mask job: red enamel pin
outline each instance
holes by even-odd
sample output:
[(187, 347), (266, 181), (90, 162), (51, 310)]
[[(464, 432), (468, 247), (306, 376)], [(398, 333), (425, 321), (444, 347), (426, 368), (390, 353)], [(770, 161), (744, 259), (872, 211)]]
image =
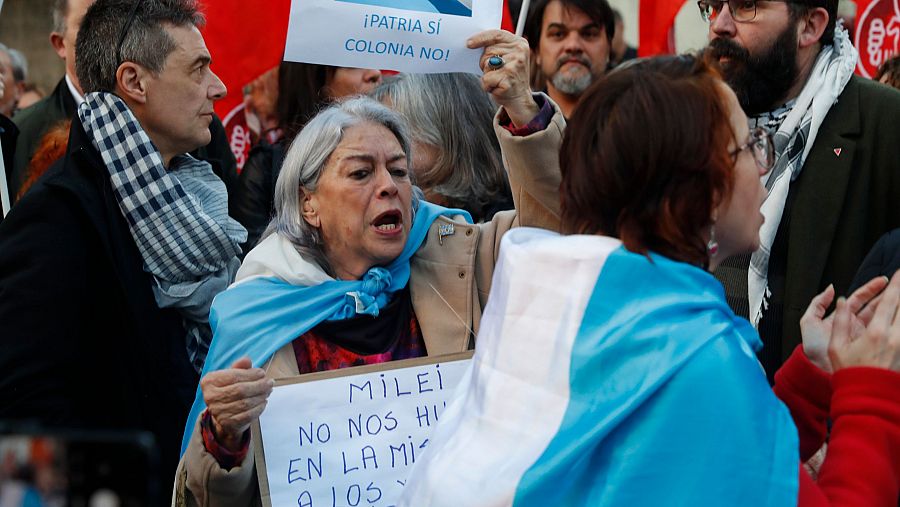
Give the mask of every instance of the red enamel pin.
[(842, 149), (843, 148), (835, 148), (834, 151), (835, 155), (839, 157), (841, 155)]

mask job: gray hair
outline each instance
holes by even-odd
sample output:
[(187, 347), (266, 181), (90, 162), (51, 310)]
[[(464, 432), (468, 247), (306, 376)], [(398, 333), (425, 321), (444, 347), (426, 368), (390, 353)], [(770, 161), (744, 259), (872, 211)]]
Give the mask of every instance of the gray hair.
[(8, 51), (11, 60), (14, 79), (18, 82), (22, 82), (26, 81), (28, 72), (28, 66), (27, 59), (23, 53), (16, 49), (10, 48)]
[[(202, 26), (205, 21), (194, 0), (99, 0), (87, 10), (76, 41), (76, 74), (85, 93), (100, 91), (114, 92), (116, 87), (116, 71), (123, 61), (130, 61), (138, 64), (155, 74), (161, 72), (169, 54), (176, 49), (176, 43), (167, 32), (164, 25), (183, 26)], [(121, 61), (116, 53), (120, 37), (132, 15), (135, 11), (134, 19), (127, 31), (121, 47)], [(134, 12), (135, 2), (139, 4)]]
[[(401, 116), (373, 99), (365, 97), (355, 97), (331, 105), (314, 116), (297, 135), (286, 153), (280, 173), (276, 182), (274, 200), (275, 215), (262, 237), (277, 233), (288, 239), (303, 257), (315, 261), (330, 275), (334, 276), (334, 271), (325, 256), (320, 231), (306, 222), (302, 216), (303, 193), (315, 192), (330, 156), (340, 143), (347, 128), (367, 122), (383, 125), (395, 135), (407, 159), (407, 168), (411, 164), (410, 145), (406, 124)], [(413, 210), (418, 202), (414, 197)]]
[(69, 0), (53, 0), (51, 12), (53, 21), (53, 31), (61, 35), (65, 35), (67, 28), (66, 18), (67, 18), (69, 10)]
[(433, 167), (416, 174), (417, 182), (424, 190), (434, 192), (446, 198), (448, 205), (465, 209), (471, 213), (476, 222), (483, 220), (489, 207), (499, 199), (509, 195), (509, 184), (503, 165), (498, 141), (492, 127), (496, 107), (475, 75), (461, 73), (446, 74), (401, 74), (386, 80), (372, 92), (376, 99), (382, 101), (389, 99), (391, 106), (408, 121), (414, 141), (437, 148), (438, 156)]

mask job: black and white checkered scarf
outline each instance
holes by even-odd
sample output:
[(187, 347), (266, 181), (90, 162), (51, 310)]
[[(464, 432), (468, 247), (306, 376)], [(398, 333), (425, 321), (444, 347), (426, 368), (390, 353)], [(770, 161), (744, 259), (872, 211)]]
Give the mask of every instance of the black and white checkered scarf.
[(88, 94), (78, 110), (79, 120), (105, 163), (116, 198), (144, 262), (144, 270), (152, 275), (156, 283), (153, 288), (157, 303), (162, 308), (177, 308), (184, 318), (188, 354), (197, 371), (202, 367), (211, 338), (208, 320), (209, 308), (213, 297), (231, 283), (239, 265), (239, 244), (247, 239), (247, 231), (227, 214), (227, 193), (224, 183), (213, 173), (210, 165), (185, 154), (174, 157), (167, 171), (159, 152), (126, 104), (114, 94), (101, 92)]

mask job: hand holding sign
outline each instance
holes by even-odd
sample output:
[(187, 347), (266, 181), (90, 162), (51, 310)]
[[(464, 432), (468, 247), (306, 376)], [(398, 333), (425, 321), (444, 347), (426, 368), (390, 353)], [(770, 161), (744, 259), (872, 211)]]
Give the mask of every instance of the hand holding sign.
[[(525, 39), (502, 30), (487, 30), (473, 36), (467, 40), (467, 47), (471, 49), (484, 48), (483, 54), (480, 59), (480, 66), (484, 71), (482, 82), (484, 89), (491, 94), (496, 103), (504, 108), (515, 126), (520, 127), (531, 121), (539, 112), (538, 104), (533, 99), (530, 84), (530, 47)], [(502, 64), (498, 66), (489, 64), (488, 60), (496, 56), (500, 56)]]
[(256, 421), (266, 406), (266, 401), (274, 386), (274, 381), (265, 377), (265, 372), (259, 368), (252, 368), (249, 358), (244, 357), (235, 362), (230, 369), (221, 370), (209, 373), (202, 378), (200, 383), (203, 395), (212, 419), (216, 440), (227, 449), (235, 451), (240, 448), (242, 438), (252, 423)]

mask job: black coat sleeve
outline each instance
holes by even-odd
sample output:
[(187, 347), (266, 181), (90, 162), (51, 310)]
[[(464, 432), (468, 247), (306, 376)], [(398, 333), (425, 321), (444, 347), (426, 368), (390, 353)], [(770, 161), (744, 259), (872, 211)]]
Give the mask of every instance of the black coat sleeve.
[(89, 352), (78, 337), (78, 322), (85, 318), (85, 308), (82, 303), (90, 289), (88, 259), (91, 254), (86, 245), (86, 238), (93, 237), (83, 220), (79, 222), (80, 212), (64, 199), (51, 197), (42, 191), (31, 193), (20, 201), (0, 226), (0, 363), (0, 417), (20, 419), (33, 417), (52, 422), (54, 414), (73, 413), (73, 394), (66, 391), (67, 379), (78, 378), (79, 358)]
[(869, 252), (858, 269), (849, 288), (848, 295), (873, 278), (880, 276), (892, 277), (900, 267), (900, 229), (895, 229), (881, 237)]
[(266, 145), (261, 145), (252, 151), (239, 177), (234, 191), (230, 199), (230, 215), (248, 230), (248, 237), (247, 242), (241, 246), (245, 254), (256, 245), (272, 217), (273, 209), (273, 147)]

